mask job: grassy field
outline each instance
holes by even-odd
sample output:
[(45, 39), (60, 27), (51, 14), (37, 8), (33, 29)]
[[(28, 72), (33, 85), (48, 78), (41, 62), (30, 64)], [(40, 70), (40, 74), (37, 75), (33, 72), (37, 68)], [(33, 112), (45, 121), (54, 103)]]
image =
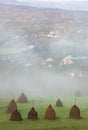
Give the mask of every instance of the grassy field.
[[(12, 99), (0, 99), (0, 130), (88, 130), (88, 97), (81, 97), (77, 98), (77, 106), (80, 108), (81, 114), (82, 119), (78, 120), (74, 119), (69, 119), (69, 114), (70, 108), (74, 105), (75, 99), (72, 97), (62, 97), (60, 98), (62, 101), (64, 105), (64, 107), (62, 108), (58, 107), (60, 108), (55, 107), (55, 104), (58, 98), (59, 97), (52, 97), (46, 98), (42, 97), (39, 97), (35, 98), (30, 98), (28, 103), (22, 104), (17, 103), (17, 105), (18, 109), (22, 116), (23, 120), (24, 121), (11, 121), (9, 120), (10, 116), (10, 114), (7, 114), (6, 111), (7, 108), (6, 107)], [(44, 117), (45, 111), (49, 104), (50, 104), (54, 107), (57, 117), (57, 119), (55, 120), (45, 120)], [(39, 120), (28, 120), (27, 118), (27, 114), (33, 105), (38, 113)]]

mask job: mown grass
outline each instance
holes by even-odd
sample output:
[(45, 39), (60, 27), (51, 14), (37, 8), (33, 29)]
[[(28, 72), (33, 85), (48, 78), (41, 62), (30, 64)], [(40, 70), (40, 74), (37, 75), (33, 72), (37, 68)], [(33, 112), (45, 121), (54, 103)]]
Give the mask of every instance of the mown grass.
[[(9, 103), (12, 100), (10, 99), (0, 99), (0, 130), (88, 130), (88, 97), (83, 97), (77, 98), (77, 105), (79, 106), (81, 113), (82, 119), (78, 120), (73, 119), (69, 119), (69, 112), (72, 105), (74, 105), (75, 99), (71, 97), (62, 97), (60, 98), (62, 101), (64, 105), (64, 107), (63, 108), (59, 108), (55, 107), (56, 100), (59, 99), (56, 97), (44, 98), (38, 97), (40, 98), (30, 98), (28, 103), (22, 104), (17, 103), (18, 110), (19, 110), (22, 116), (23, 120), (24, 121), (11, 121), (9, 120), (10, 116), (10, 114), (7, 114), (6, 111), (6, 107)], [(44, 117), (45, 111), (49, 104), (52, 104), (56, 112), (57, 118), (56, 120), (45, 120)], [(33, 105), (38, 113), (39, 120), (29, 120), (27, 119), (27, 115), (29, 111)], [(33, 102), (34, 99), (34, 104)]]

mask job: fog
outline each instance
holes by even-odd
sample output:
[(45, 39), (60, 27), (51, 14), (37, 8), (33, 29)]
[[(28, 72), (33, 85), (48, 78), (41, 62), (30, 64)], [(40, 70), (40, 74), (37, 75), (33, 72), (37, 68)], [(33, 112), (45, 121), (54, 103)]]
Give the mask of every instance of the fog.
[[(37, 54), (34, 49), (35, 48), (27, 48), (26, 44), (26, 39), (25, 37), (23, 42), (22, 42), (18, 39), (17, 43), (20, 45), (16, 44), (14, 49), (14, 44), (12, 44), (10, 45), (8, 41), (8, 46), (12, 48), (14, 51), (13, 52), (10, 50), (6, 52), (6, 50), (3, 50), (1, 54), (0, 67), (0, 97), (5, 98), (9, 97), (13, 98), (13, 97), (17, 98), (23, 91), (28, 97), (41, 96), (59, 96), (57, 97), (64, 96), (75, 96), (74, 94), (77, 90), (80, 91), (81, 95), (83, 96), (87, 96), (88, 87), (87, 86), (88, 83), (87, 78), (79, 77), (74, 76), (71, 74), (74, 69), (77, 71), (78, 68), (70, 69), (66, 70), (68, 74), (65, 73), (65, 70), (58, 70), (58, 68), (55, 68), (55, 66), (53, 62), (57, 62), (58, 66), (64, 57), (65, 58), (67, 56), (67, 57), (77, 61), (78, 60), (88, 60), (87, 55), (86, 46), (85, 46), (83, 51), (82, 47), (83, 48), (82, 44), (81, 46), (78, 45), (78, 46), (71, 41), (65, 41), (64, 39), (60, 41), (52, 41), (48, 49), (50, 54), (51, 54), (51, 57), (44, 58), (40, 56), (40, 58)], [(78, 56), (76, 53), (73, 53), (74, 51), (78, 52), (79, 48), (80, 47), (80, 48), (80, 52)], [(14, 50), (17, 49), (17, 47), (20, 51)], [(72, 54), (69, 57), (68, 55)], [(59, 60), (58, 57), (61, 57)], [(75, 45), (76, 47), (76, 51), (75, 49)], [(79, 72), (82, 71), (81, 69)], [(85, 53), (86, 55), (86, 56), (84, 55)], [(70, 66), (67, 67), (70, 68)], [(14, 40), (13, 43), (15, 42)], [(58, 51), (59, 48), (59, 53)], [(57, 59), (54, 58), (56, 57)], [(53, 55), (53, 59), (52, 57)]]
[[(25, 66), (25, 62), (19, 65), (18, 63), (17, 66), (15, 62), (8, 66), (10, 67), (5, 66), (1, 67), (4, 69), (0, 70), (0, 97), (4, 97), (2, 98), (9, 97), (13, 97), (17, 98), (23, 91), (28, 97), (37, 96), (70, 96), (74, 96), (75, 91), (78, 90), (81, 92), (82, 96), (86, 96), (87, 94), (88, 89), (87, 85), (88, 83), (87, 79), (84, 79), (70, 76), (66, 75), (65, 76), (63, 72), (55, 71), (55, 70), (44, 66), (44, 67), (39, 66), (38, 64), (39, 59), (34, 58), (33, 53), (32, 55), (34, 59), (30, 59), (34, 61), (32, 62), (34, 65), (30, 64), (32, 65)], [(23, 58), (25, 61), (25, 57), (20, 57)], [(18, 62), (17, 59), (16, 62)]]
[(6, 82), (1, 82), (0, 89), (1, 89), (0, 92), (0, 96), (4, 98), (5, 97), (16, 97), (22, 93), (23, 91), (28, 97), (35, 96), (59, 96), (57, 97), (62, 96), (71, 96), (73, 95), (74, 97), (74, 93), (77, 89), (78, 90), (83, 94), (81, 95), (87, 95), (87, 82), (81, 81), (74, 79), (73, 79), (62, 77), (58, 75), (56, 75), (52, 73), (53, 74), (41, 73), (40, 71), (39, 76), (37, 72), (34, 77), (24, 76), (26, 75), (22, 76), (21, 75), (19, 76), (13, 76), (13, 78), (9, 77), (7, 77), (4, 81)]
[[(88, 80), (87, 82), (88, 74), (88, 47), (87, 43), (88, 43), (87, 33), (88, 33), (86, 25), (87, 25), (87, 21), (83, 19), (81, 23), (82, 16), (78, 17), (79, 13), (77, 14), (72, 12), (71, 15), (68, 11), (66, 15), (64, 10), (55, 15), (55, 19), (53, 19), (53, 12), (50, 16), (51, 20), (47, 17), (49, 16), (49, 11), (45, 11), (41, 14), (42, 9), (37, 9), (33, 12), (34, 7), (32, 10), (25, 7), (20, 8), (16, 7), (13, 7), (14, 17), (12, 11), (9, 18), (9, 9), (12, 10), (9, 6), (4, 10), (4, 5), (2, 8), (2, 19), (0, 34), (0, 97), (5, 98), (9, 97), (16, 98), (23, 92), (29, 97), (36, 96), (74, 96), (74, 93), (78, 90), (81, 92), (82, 96), (87, 96), (88, 86), (87, 88)], [(84, 17), (86, 20), (87, 13), (84, 12), (85, 16)], [(37, 19), (41, 16), (41, 20)], [(62, 19), (58, 19), (59, 16)]]
[[(58, 67), (60, 63), (67, 56), (67, 57), (67, 58), (71, 58), (75, 61), (80, 60), (86, 64), (86, 62), (82, 60), (88, 60), (86, 48), (86, 46), (85, 46), (83, 51), (83, 45), (78, 46), (71, 41), (65, 41), (64, 39), (60, 41), (52, 41), (48, 49), (50, 55), (46, 58), (44, 58), (40, 56), (35, 52), (34, 48), (27, 48), (26, 43), (26, 38), (23, 39), (25, 40), (21, 43), (18, 38), (18, 40), (16, 43), (19, 43), (19, 46), (16, 44), (14, 49), (14, 44), (11, 44), (11, 48), (15, 51), (10, 50), (6, 52), (4, 49), (2, 53), (1, 52), (0, 67), (0, 97), (4, 98), (7, 97), (13, 97), (17, 98), (23, 91), (28, 97), (37, 96), (74, 96), (74, 94), (78, 89), (82, 95), (83, 96), (87, 96), (88, 87), (87, 86), (88, 83), (87, 78), (79, 77), (74, 76), (72, 71), (75, 70), (75, 71), (79, 70), (79, 72), (78, 73), (82, 71), (79, 67), (78, 65), (78, 68), (72, 67), (74, 68), (70, 69), (71, 66), (67, 66), (69, 69), (65, 71), (66, 70), (62, 70), (63, 67), (59, 69), (57, 66), (55, 69), (55, 66), (56, 62)], [(78, 51), (80, 47), (80, 52), (78, 56), (74, 51), (78, 52)], [(17, 47), (20, 51), (16, 51)], [(10, 47), (9, 43), (8, 41), (8, 46)], [(42, 51), (40, 54), (44, 53)], [(76, 46), (76, 50), (75, 51), (75, 46)], [(13, 43), (15, 42), (14, 40)], [(58, 51), (59, 48), (59, 53)], [(67, 55), (72, 55), (70, 56)]]

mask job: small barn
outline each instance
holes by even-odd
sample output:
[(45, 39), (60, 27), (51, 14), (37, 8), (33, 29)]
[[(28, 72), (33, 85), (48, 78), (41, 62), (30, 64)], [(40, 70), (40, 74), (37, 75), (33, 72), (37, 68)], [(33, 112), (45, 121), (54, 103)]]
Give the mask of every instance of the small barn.
[(44, 118), (49, 120), (53, 120), (56, 119), (56, 114), (54, 109), (51, 104), (50, 104), (46, 110)]
[(69, 115), (70, 118), (76, 119), (80, 119), (81, 118), (80, 113), (80, 109), (75, 105), (74, 104), (71, 108)]
[(28, 119), (38, 119), (38, 114), (35, 109), (36, 108), (32, 107), (28, 114), (27, 120)]
[(18, 101), (20, 103), (27, 103), (28, 101), (26, 95), (23, 93), (19, 96)]
[(22, 119), (21, 115), (17, 109), (12, 113), (12, 114), (10, 118), (11, 121), (22, 121)]
[(12, 101), (11, 100), (7, 109), (7, 113), (13, 113), (17, 108), (16, 102), (13, 100)]
[(63, 104), (59, 98), (56, 102), (56, 107), (63, 107)]

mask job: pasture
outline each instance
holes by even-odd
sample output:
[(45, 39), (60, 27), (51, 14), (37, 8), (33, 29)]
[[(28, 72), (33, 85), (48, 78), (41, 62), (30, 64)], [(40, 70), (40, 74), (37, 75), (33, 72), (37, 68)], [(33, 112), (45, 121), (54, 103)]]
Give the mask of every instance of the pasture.
[[(11, 121), (9, 120), (10, 116), (11, 115), (6, 113), (7, 107), (9, 103), (12, 99), (0, 99), (0, 130), (88, 130), (88, 97), (78, 97), (77, 100), (77, 105), (80, 109), (82, 119), (79, 120), (75, 119), (69, 119), (69, 113), (70, 109), (75, 103), (75, 98), (73, 97), (39, 97), (30, 97), (28, 103), (17, 103), (17, 107), (19, 111), (21, 114), (23, 120), (21, 121)], [(44, 117), (45, 111), (49, 104), (51, 104), (56, 112), (57, 118), (56, 120), (45, 120)], [(38, 113), (38, 120), (29, 120), (27, 119), (27, 115), (33, 105)], [(58, 98), (63, 102), (64, 107), (56, 107), (55, 105)], [(14, 100), (17, 101), (17, 99)]]

